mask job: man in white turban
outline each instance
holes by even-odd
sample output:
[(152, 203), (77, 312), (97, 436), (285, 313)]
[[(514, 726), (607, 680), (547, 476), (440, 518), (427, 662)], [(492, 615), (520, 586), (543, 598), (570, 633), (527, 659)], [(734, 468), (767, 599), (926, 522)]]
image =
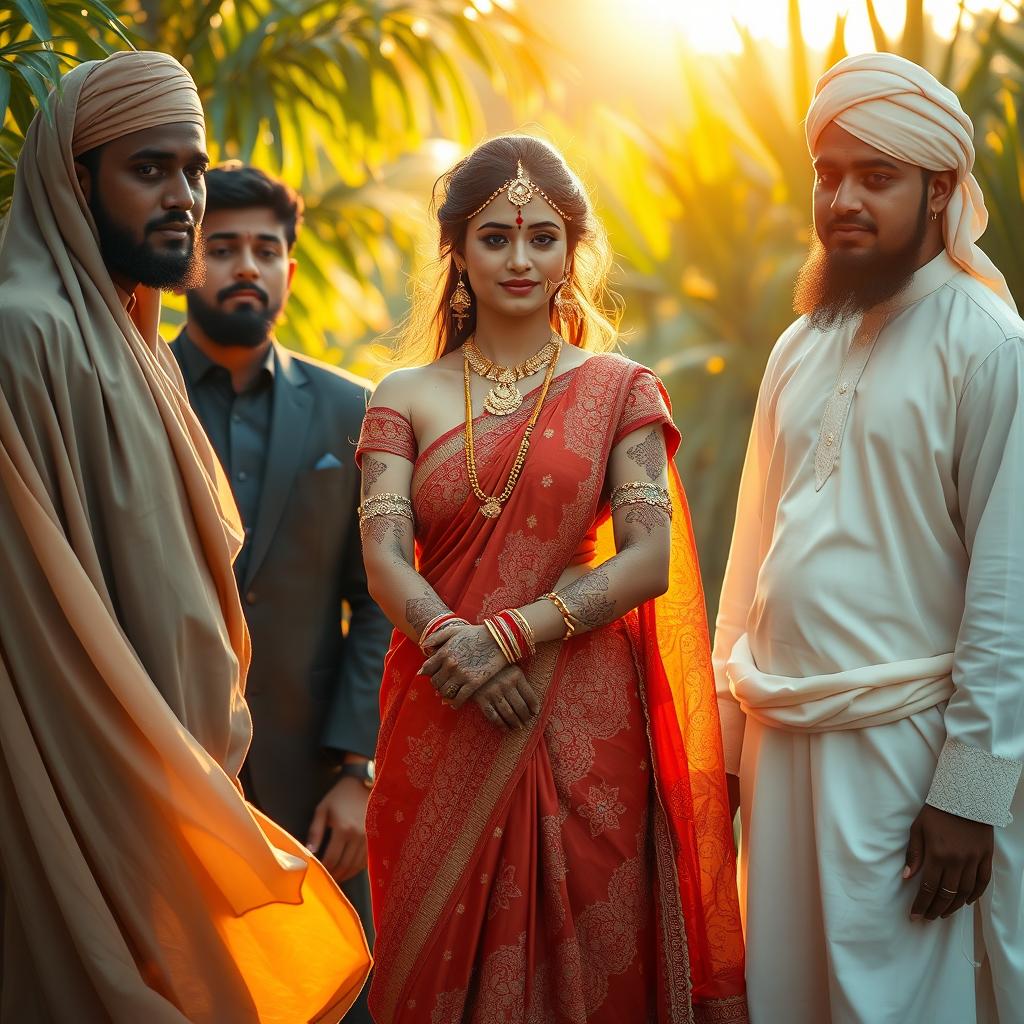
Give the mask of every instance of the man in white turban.
[(206, 162), (202, 107), (194, 84), (183, 66), (164, 54), (130, 52), (78, 66), (27, 131), (0, 253), (0, 1024), (256, 1024), (260, 1022), (338, 1021), (355, 997), (369, 967), (365, 940), (351, 907), (304, 847), (245, 804), (236, 779), (252, 735), (242, 691), (250, 648), (230, 562), (239, 545), (239, 522), (226, 480), (188, 403), (176, 361), (156, 333), (158, 291), (195, 280)]
[(763, 379), (741, 484), (736, 524), (718, 620), (714, 655), (728, 771), (737, 777), (743, 834), (740, 864), (748, 954), (748, 991), (754, 1024), (1015, 1024), (1024, 1018), (1024, 801), (1019, 786), (1024, 748), (1024, 330), (1000, 273), (976, 245), (988, 218), (975, 177), (972, 126), (955, 96), (919, 66), (893, 55), (870, 54), (843, 59), (820, 79), (805, 127), (815, 169), (813, 245), (796, 290), (797, 319), (775, 346)]

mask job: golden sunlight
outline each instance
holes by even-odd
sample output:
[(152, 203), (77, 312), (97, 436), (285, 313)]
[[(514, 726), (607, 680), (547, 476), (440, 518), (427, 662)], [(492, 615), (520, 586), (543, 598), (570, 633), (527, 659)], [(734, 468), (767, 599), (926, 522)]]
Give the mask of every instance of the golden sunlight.
[[(633, 9), (638, 20), (647, 22), (646, 30), (656, 32), (668, 30), (678, 32), (690, 50), (706, 53), (736, 53), (741, 46), (736, 24), (747, 28), (755, 38), (780, 46), (788, 44), (787, 0), (638, 0)], [(850, 53), (875, 49), (864, 5), (856, 0), (813, 0), (802, 4), (803, 35), (808, 45), (814, 48), (826, 48), (833, 37), (838, 16), (847, 14), (846, 45)], [(925, 6), (936, 30), (942, 36), (951, 36), (956, 25), (960, 0), (928, 0)], [(903, 24), (905, 0), (876, 0), (875, 6), (884, 29), (891, 34), (899, 32)], [(1002, 9), (1008, 18), (1014, 16), (1014, 4), (1001, 0), (967, 0), (964, 29), (973, 23), (972, 15)]]

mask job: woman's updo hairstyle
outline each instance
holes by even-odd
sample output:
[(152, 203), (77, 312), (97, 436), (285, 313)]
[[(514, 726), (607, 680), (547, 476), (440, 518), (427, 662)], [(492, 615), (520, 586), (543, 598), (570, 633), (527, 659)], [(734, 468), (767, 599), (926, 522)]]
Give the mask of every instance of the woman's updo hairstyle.
[(604, 230), (596, 219), (586, 189), (553, 146), (535, 137), (524, 135), (502, 135), (484, 142), (438, 179), (434, 186), (431, 211), (439, 227), (438, 259), (433, 262), (414, 296), (412, 313), (401, 331), (399, 346), (404, 364), (432, 360), (459, 348), (476, 330), (476, 308), (471, 286), (464, 275), (463, 282), (474, 301), (460, 331), (451, 313), (450, 300), (460, 277), (454, 256), (464, 251), (468, 221), (496, 190), (516, 176), (519, 162), (528, 176), (569, 219), (565, 220), (569, 279), (561, 292), (577, 306), (579, 315), (561, 316), (552, 291), (549, 300), (551, 326), (572, 344), (593, 351), (605, 351), (616, 345), (619, 310), (606, 286), (613, 258)]

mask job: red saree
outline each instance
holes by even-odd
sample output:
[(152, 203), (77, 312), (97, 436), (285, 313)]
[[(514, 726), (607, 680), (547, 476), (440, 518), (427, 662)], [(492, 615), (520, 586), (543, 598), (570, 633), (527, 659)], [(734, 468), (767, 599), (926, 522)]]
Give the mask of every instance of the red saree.
[[(676, 506), (670, 591), (610, 625), (566, 642), (543, 644), (524, 668), (544, 707), (535, 727), (510, 734), (491, 725), (473, 703), (457, 712), (444, 706), (419, 670), (424, 658), (413, 642), (397, 631), (386, 661), (381, 695), (382, 725), (367, 826), (377, 940), (370, 1006), (380, 1024), (657, 1024), (747, 1020), (734, 856), (703, 598), (685, 498), (672, 469)], [(369, 410), (359, 451), (389, 451), (415, 460), (413, 486), (419, 570), (449, 607), (473, 622), (504, 608), (528, 604), (553, 586), (567, 565), (598, 549), (600, 559), (614, 553), (604, 473), (616, 440), (645, 425), (663, 424), (671, 453), (679, 443), (663, 390), (653, 373), (617, 355), (600, 355), (554, 379), (519, 483), (498, 520), (482, 518), (465, 474), (462, 427), (448, 432), (417, 457), (406, 420), (389, 409)], [(476, 420), (478, 466), (483, 489), (499, 489), (515, 456), (530, 401), (505, 419), (485, 415)]]

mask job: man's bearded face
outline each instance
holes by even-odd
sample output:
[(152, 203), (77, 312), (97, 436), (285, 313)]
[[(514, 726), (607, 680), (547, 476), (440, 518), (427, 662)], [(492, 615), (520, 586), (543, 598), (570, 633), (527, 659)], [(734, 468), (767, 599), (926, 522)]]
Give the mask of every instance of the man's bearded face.
[(190, 322), (196, 324), (210, 341), (223, 347), (257, 348), (268, 341), (287, 301), (295, 263), (290, 256), (285, 227), (269, 208), (254, 207), (238, 209), (210, 209), (204, 222), (207, 275), (203, 286), (189, 290), (186, 295)]
[(86, 198), (97, 228), (100, 251), (107, 269), (116, 280), (163, 289), (180, 289), (197, 286), (204, 279), (205, 267), (200, 228), (205, 202), (204, 176), (208, 160), (204, 151), (205, 138), (199, 126), (183, 123), (143, 130), (105, 144), (94, 162)]
[(794, 308), (808, 316), (813, 326), (829, 330), (900, 293), (923, 262), (928, 225), (929, 175), (920, 168), (899, 161), (857, 139), (833, 123), (822, 133), (815, 148), (814, 229), (809, 254), (799, 274)]

